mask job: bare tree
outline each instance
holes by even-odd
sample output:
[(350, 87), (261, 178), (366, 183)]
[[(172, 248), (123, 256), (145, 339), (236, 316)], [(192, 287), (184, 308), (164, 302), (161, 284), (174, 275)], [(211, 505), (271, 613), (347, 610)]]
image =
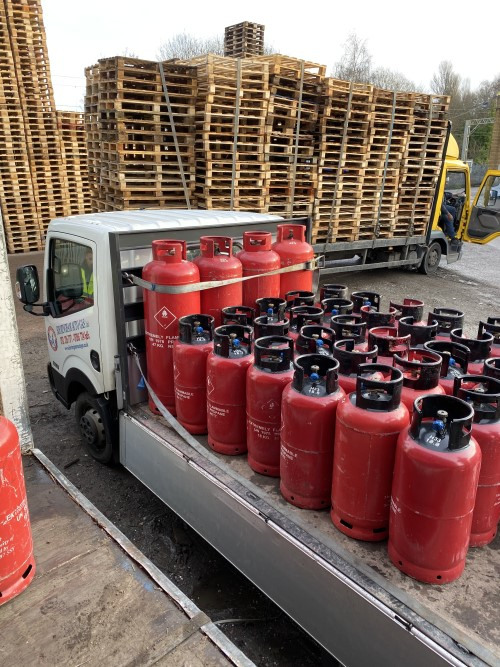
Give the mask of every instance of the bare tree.
[(207, 38), (200, 38), (184, 32), (185, 33), (178, 33), (170, 38), (163, 44), (159, 48), (157, 56), (158, 60), (168, 60), (173, 58), (188, 59), (201, 55), (212, 53), (218, 55), (224, 55), (224, 45), (223, 38), (218, 35)]
[(388, 69), (390, 68), (378, 67), (370, 72), (369, 82), (378, 87), (393, 91), (406, 92), (418, 91), (416, 85), (399, 72)]
[(366, 46), (366, 40), (361, 40), (355, 33), (351, 33), (344, 45), (344, 52), (340, 60), (334, 65), (333, 72), (334, 76), (344, 80), (348, 80), (362, 83), (369, 81), (371, 68), (372, 57)]
[(460, 91), (461, 85), (461, 76), (454, 72), (452, 63), (449, 61), (442, 61), (438, 67), (438, 71), (433, 76), (431, 82), (431, 88), (434, 93), (441, 95), (448, 95), (452, 97), (457, 97)]

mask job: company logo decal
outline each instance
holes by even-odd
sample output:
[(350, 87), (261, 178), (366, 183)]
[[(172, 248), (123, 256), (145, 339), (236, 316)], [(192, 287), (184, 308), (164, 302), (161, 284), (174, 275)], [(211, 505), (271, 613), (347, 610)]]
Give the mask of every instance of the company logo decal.
[(52, 326), (49, 326), (47, 332), (48, 341), (53, 351), (57, 351), (58, 347), (58, 345), (57, 336), (55, 331)]

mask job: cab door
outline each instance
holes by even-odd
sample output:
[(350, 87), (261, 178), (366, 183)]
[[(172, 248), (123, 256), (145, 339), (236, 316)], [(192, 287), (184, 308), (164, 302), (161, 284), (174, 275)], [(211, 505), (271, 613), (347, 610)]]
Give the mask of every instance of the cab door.
[(489, 170), (486, 174), (474, 200), (468, 223), (465, 228), (462, 236), (463, 240), (475, 243), (485, 244), (500, 236), (500, 171), (496, 170)]

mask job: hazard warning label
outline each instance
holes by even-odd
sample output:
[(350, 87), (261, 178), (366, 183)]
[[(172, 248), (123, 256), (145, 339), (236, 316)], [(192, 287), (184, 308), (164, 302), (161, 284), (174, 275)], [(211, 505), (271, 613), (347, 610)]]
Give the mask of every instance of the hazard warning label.
[(176, 317), (168, 308), (164, 307), (158, 311), (154, 317), (154, 318), (162, 328), (167, 329), (178, 319)]

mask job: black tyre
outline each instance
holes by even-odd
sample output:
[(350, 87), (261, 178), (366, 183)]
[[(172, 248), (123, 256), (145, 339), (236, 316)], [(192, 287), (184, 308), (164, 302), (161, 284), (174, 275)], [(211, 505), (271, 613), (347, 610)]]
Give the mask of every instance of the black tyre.
[(103, 410), (96, 399), (84, 391), (77, 397), (75, 408), (75, 412), (76, 422), (85, 447), (89, 454), (98, 461), (105, 464), (111, 464), (114, 462), (113, 449), (113, 443), (106, 436), (105, 419), (103, 414)]
[(427, 249), (418, 270), (421, 274), (430, 275), (436, 273), (439, 265), (442, 253), (441, 247), (438, 242), (433, 242)]

